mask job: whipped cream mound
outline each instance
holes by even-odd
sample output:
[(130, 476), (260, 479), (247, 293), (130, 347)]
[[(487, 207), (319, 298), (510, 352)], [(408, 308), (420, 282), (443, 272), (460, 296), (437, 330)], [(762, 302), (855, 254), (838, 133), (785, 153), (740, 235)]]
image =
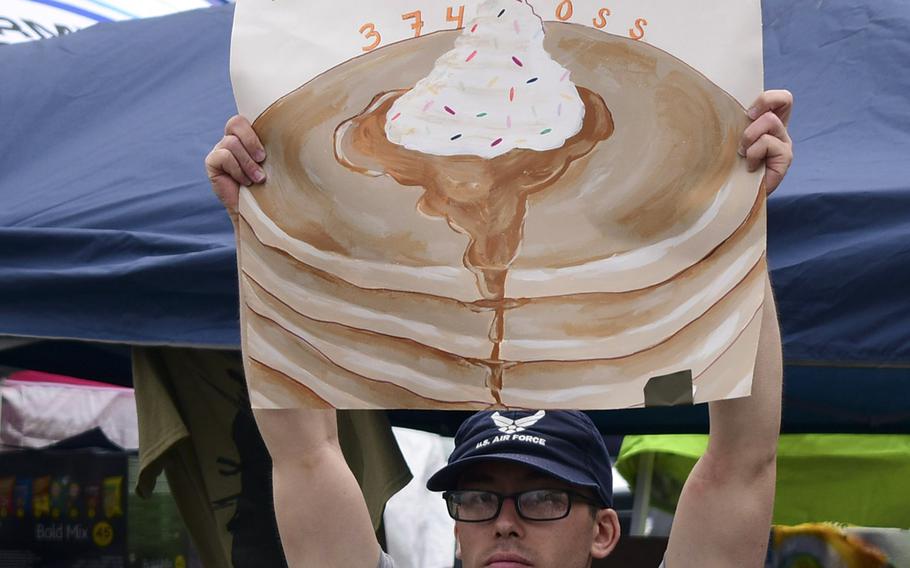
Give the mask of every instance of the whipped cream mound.
[(389, 140), (408, 149), (441, 156), (466, 155), (494, 158), (516, 148), (544, 151), (559, 148), (582, 128), (585, 109), (567, 70), (552, 59), (543, 47), (544, 33), (542, 20), (525, 0), (488, 0), (479, 5), (476, 17), (468, 22), (452, 50), (438, 58), (431, 73), (396, 101), (386, 115), (385, 131)]

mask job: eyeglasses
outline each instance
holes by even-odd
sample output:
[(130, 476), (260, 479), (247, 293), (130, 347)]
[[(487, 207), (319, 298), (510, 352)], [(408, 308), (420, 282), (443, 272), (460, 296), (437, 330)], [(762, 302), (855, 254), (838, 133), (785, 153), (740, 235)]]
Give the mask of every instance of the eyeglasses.
[(450, 515), (454, 520), (464, 522), (484, 522), (497, 518), (506, 499), (514, 499), (518, 515), (525, 520), (540, 521), (550, 521), (564, 518), (570, 513), (572, 500), (578, 500), (597, 505), (597, 501), (575, 492), (562, 489), (537, 489), (506, 495), (490, 491), (476, 490), (460, 490), (448, 491), (443, 494)]

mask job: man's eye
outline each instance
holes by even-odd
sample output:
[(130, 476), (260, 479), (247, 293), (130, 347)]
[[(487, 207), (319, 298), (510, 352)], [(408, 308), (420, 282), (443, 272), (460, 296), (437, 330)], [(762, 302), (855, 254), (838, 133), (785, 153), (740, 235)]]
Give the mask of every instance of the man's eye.
[(525, 495), (525, 501), (534, 504), (541, 503), (547, 499), (547, 493), (543, 491), (533, 491), (535, 492), (530, 492)]
[(563, 501), (562, 493), (557, 491), (536, 491), (529, 494), (527, 498), (531, 502), (537, 504), (557, 503)]
[(481, 492), (471, 492), (462, 495), (461, 504), (470, 506), (471, 505), (480, 505), (489, 503), (495, 500), (495, 498), (492, 494)]

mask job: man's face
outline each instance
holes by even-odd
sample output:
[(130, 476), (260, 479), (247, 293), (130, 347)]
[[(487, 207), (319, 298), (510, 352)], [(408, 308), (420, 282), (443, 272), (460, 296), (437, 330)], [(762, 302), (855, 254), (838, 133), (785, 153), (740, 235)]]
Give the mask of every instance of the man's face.
[[(591, 559), (604, 557), (611, 551), (619, 537), (618, 517), (612, 509), (599, 510), (594, 519), (587, 504), (580, 501), (574, 501), (567, 517), (553, 521), (527, 521), (518, 515), (513, 498), (504, 502), (498, 518), (480, 523), (456, 522), (455, 530), (459, 554), (465, 568), (584, 568), (590, 566)], [(480, 463), (466, 470), (459, 481), (459, 489), (486, 490), (504, 494), (511, 494), (535, 489), (562, 488), (586, 494), (590, 492), (537, 472), (523, 465), (505, 462)]]

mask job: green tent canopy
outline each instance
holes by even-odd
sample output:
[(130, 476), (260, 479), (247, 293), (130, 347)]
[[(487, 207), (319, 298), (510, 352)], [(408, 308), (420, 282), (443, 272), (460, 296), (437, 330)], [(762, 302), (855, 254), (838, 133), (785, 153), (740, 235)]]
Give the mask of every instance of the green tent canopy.
[[(773, 522), (782, 525), (793, 525), (808, 522), (827, 521), (871, 527), (910, 528), (910, 435), (793, 434), (781, 436), (778, 451), (778, 477)], [(649, 435), (625, 437), (616, 466), (620, 472), (634, 487), (640, 465), (644, 459), (653, 455), (653, 472), (651, 482), (651, 504), (670, 513), (674, 511), (684, 482), (698, 459), (706, 450), (708, 439), (705, 435)]]

